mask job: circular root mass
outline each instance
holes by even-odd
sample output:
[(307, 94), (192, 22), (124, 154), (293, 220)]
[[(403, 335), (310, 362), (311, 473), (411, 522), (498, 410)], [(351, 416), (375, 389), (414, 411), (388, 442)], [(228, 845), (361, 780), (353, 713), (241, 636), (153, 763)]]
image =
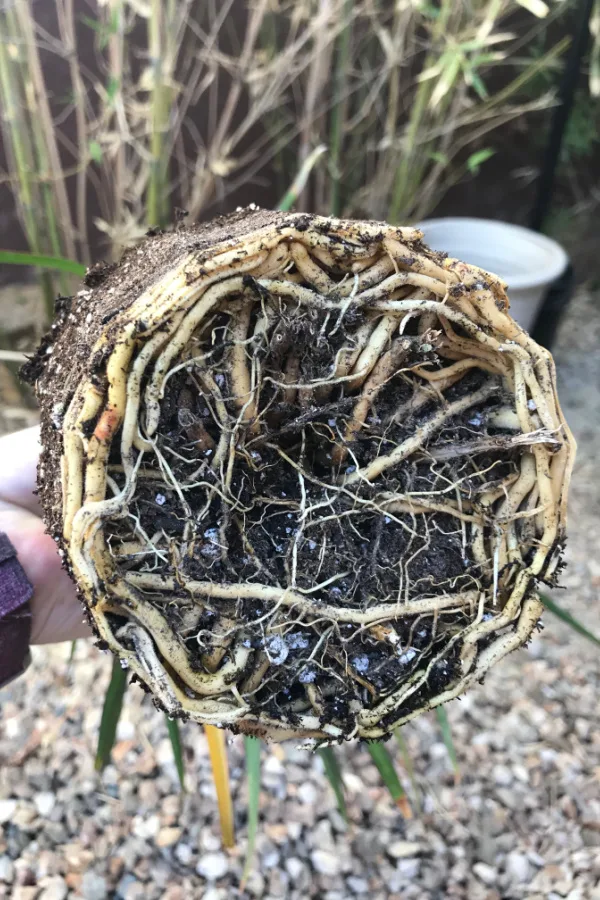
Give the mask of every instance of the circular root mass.
[(169, 714), (271, 738), (378, 739), (416, 715), (459, 695), (504, 655), (527, 641), (542, 612), (535, 584), (554, 580), (564, 536), (566, 493), (574, 447), (557, 402), (552, 359), (510, 318), (504, 286), (497, 277), (428, 249), (414, 228), (252, 210), (204, 225), (151, 236), (114, 267), (90, 269), (84, 291), (60, 304), (54, 328), (28, 369), (41, 401), (43, 425), (40, 491), (50, 531), (56, 538), (103, 645), (118, 655)]

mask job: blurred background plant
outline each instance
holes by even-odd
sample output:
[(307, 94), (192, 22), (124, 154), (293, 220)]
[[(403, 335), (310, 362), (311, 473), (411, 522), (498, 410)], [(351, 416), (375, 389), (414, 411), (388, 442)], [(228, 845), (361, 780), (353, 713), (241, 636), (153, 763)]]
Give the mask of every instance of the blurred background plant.
[[(23, 233), (12, 229), (14, 249), (0, 251), (0, 262), (34, 265), (40, 287), (18, 304), (19, 289), (12, 288), (0, 340), (0, 393), (4, 431), (36, 417), (14, 374), (24, 352), (32, 349), (51, 317), (56, 294), (72, 292), (85, 265), (101, 257), (114, 259), (152, 228), (166, 228), (185, 214), (194, 222), (250, 201), (335, 215), (356, 215), (407, 223), (435, 212), (455, 185), (478, 180), (502, 139), (524, 130), (540, 153), (547, 121), (542, 112), (554, 104), (563, 55), (570, 42), (564, 34), (577, 5), (573, 0), (394, 0), (262, 0), (195, 3), (191, 0), (55, 0), (45, 5), (28, 0), (3, 0), (0, 6), (0, 95), (3, 160), (0, 187), (7, 211), (14, 208)], [(598, 191), (586, 191), (577, 167), (597, 149), (600, 118), (600, 0), (595, 0), (585, 82), (580, 85), (563, 152), (573, 207), (598, 208)], [(398, 732), (398, 762), (384, 745), (369, 744), (368, 749), (394, 801), (406, 817), (421, 808), (405, 741)], [(100, 769), (109, 761), (127, 683), (126, 674), (116, 662), (102, 717), (96, 763)], [(233, 842), (233, 816), (223, 732), (207, 729), (225, 844)], [(260, 746), (248, 737), (248, 874), (258, 819)], [(343, 817), (345, 813), (343, 774), (332, 747), (321, 749), (322, 760)], [(445, 710), (438, 711), (439, 728), (458, 779), (456, 754)], [(184, 755), (176, 722), (167, 724), (183, 789)], [(549, 223), (555, 232), (568, 221), (565, 204)], [(520, 172), (531, 183), (536, 172)]]

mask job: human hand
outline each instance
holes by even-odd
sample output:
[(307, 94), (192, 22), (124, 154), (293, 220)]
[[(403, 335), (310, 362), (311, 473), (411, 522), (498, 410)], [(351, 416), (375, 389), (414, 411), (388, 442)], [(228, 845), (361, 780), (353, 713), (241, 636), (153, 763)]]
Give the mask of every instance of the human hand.
[(0, 438), (0, 530), (6, 533), (17, 552), (19, 561), (35, 590), (30, 603), (32, 615), (31, 644), (51, 643), (91, 636), (91, 630), (83, 620), (83, 610), (72, 582), (62, 567), (55, 543), (45, 531), (39, 503), (33, 492), (36, 486), (36, 468), (40, 450), (39, 428), (34, 427)]

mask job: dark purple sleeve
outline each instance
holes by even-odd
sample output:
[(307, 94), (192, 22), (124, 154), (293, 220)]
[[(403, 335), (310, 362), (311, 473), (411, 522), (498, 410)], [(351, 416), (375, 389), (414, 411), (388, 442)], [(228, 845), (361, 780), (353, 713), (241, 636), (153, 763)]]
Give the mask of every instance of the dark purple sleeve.
[(31, 615), (29, 604), (33, 589), (17, 558), (16, 552), (6, 534), (0, 532), (0, 687), (24, 671), (29, 661), (29, 643), (31, 627)]

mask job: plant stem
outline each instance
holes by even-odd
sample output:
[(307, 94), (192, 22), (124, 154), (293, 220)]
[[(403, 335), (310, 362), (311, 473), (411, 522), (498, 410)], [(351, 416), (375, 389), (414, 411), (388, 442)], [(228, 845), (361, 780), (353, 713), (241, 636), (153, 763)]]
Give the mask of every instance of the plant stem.
[[(13, 169), (19, 189), (15, 192), (29, 246), (32, 252), (39, 254), (42, 250), (36, 215), (40, 214), (34, 199), (34, 193), (31, 177), (32, 167), (31, 150), (28, 138), (26, 124), (19, 105), (19, 83), (13, 79), (13, 67), (7, 51), (7, 42), (15, 39), (14, 26), (11, 30), (9, 16), (5, 15), (0, 20), (0, 97), (4, 111), (3, 120), (6, 145), (12, 155)], [(51, 277), (46, 273), (42, 273), (40, 279), (47, 319), (51, 320), (54, 308), (54, 294)]]
[[(412, 106), (406, 134), (400, 154), (400, 162), (395, 175), (393, 192), (388, 214), (389, 221), (395, 223), (408, 215), (409, 198), (415, 191), (421, 180), (420, 176), (413, 171), (414, 166), (421, 173), (426, 163), (419, 149), (419, 135), (433, 89), (432, 78), (419, 82), (414, 102)], [(432, 66), (438, 54), (437, 46), (439, 38), (444, 32), (452, 10), (452, 0), (442, 0), (441, 8), (432, 31), (432, 45), (427, 55), (423, 69), (425, 71)]]
[(162, 34), (163, 28), (168, 27), (163, 20), (162, 0), (152, 0), (150, 17), (148, 23), (148, 37), (150, 64), (152, 71), (151, 120), (150, 155), (150, 171), (146, 209), (148, 225), (161, 226), (166, 225), (165, 206), (166, 187), (165, 182), (165, 161), (163, 157), (163, 142), (168, 118), (167, 99), (167, 89), (163, 82), (163, 59)]
[(255, 848), (259, 819), (260, 793), (261, 758), (261, 741), (253, 736), (244, 735), (244, 741), (246, 760), (246, 769), (248, 785), (248, 802), (247, 806), (248, 824), (248, 840), (246, 856), (239, 889), (243, 890), (251, 871), (254, 859)]
[(346, 87), (347, 70), (350, 52), (352, 0), (344, 0), (343, 7), (343, 27), (338, 40), (338, 44), (334, 76), (334, 99), (331, 119), (330, 142), (330, 169), (331, 173), (330, 214), (339, 217), (341, 210), (341, 161), (344, 133), (344, 124), (347, 106)]
[(58, 5), (59, 13), (59, 23), (68, 61), (73, 91), (77, 137), (78, 165), (76, 180), (77, 189), (76, 216), (79, 250), (79, 258), (84, 262), (90, 262), (87, 214), (87, 173), (89, 154), (87, 143), (86, 94), (77, 53), (77, 44), (74, 5), (74, 0), (64, 0)]
[(204, 728), (208, 744), (219, 809), (223, 845), (229, 848), (235, 845), (233, 808), (231, 794), (227, 754), (224, 731), (212, 725), (205, 725)]

